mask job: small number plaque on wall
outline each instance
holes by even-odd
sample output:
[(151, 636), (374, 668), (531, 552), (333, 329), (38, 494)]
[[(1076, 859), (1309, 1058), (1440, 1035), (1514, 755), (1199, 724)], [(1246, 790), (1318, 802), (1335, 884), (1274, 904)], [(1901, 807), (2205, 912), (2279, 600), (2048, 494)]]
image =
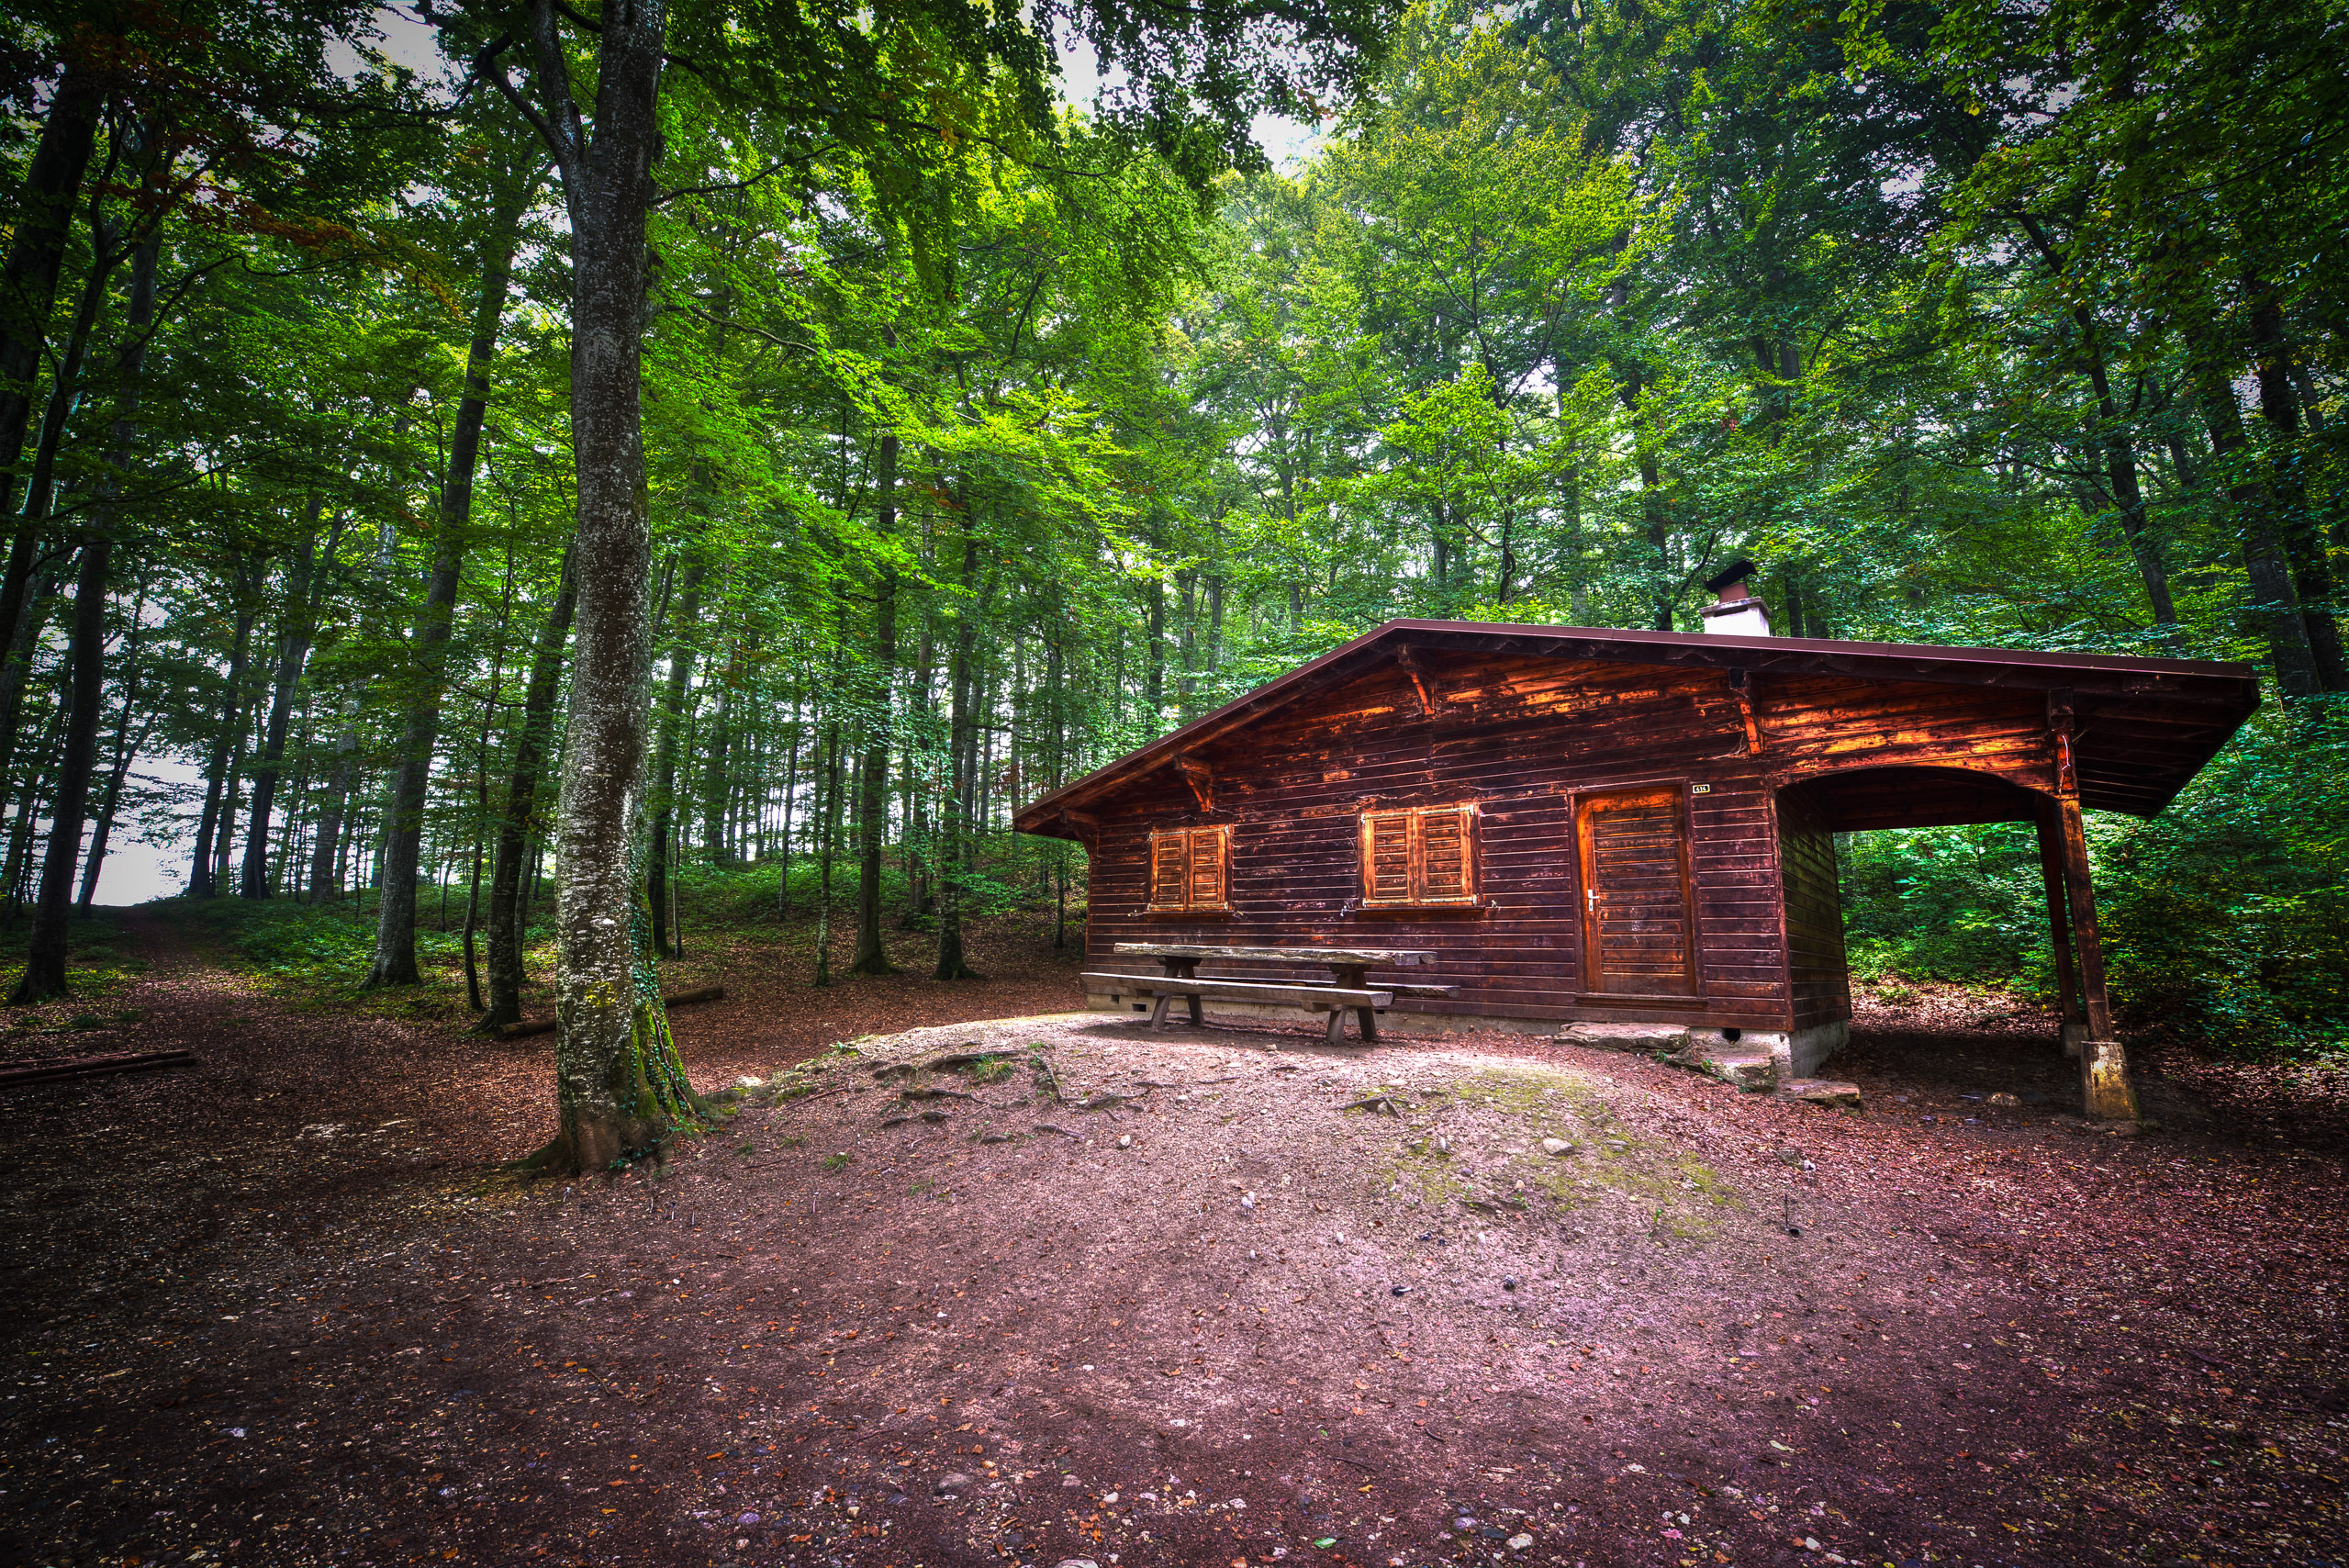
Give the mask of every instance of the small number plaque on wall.
[(1690, 786), (1691, 793), (1699, 795), (1709, 793), (1712, 787), (1706, 783), (1695, 783)]

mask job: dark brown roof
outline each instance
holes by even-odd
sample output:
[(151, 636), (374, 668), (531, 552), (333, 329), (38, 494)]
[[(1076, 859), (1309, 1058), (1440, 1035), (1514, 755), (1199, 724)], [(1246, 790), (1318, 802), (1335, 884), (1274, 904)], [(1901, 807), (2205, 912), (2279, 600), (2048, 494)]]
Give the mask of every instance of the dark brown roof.
[(1014, 823), (1022, 831), (1067, 834), (1056, 813), (1100, 798), (1126, 781), (1167, 764), (1177, 755), (1392, 656), (1394, 644), (1437, 652), (1545, 654), (1565, 658), (1746, 670), (1755, 674), (1820, 675), (2072, 693), (2080, 728), (2075, 746), (2083, 805), (2145, 816), (2155, 814), (2212, 757), (2259, 703), (2255, 668), (2245, 664), (1943, 646), (1399, 619), (1386, 623), (1042, 798), (1020, 812)]

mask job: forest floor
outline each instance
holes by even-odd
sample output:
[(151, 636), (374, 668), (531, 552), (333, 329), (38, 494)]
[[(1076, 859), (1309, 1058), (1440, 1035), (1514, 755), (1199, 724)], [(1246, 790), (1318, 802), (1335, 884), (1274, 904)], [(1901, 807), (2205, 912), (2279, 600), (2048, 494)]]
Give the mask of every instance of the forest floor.
[[(705, 1092), (755, 1077), (714, 1133), (619, 1179), (521, 1185), (493, 1171), (550, 1132), (551, 1036), (493, 1044), (446, 1024), (307, 1007), (269, 991), (173, 914), (124, 914), (104, 1011), (48, 1010), (7, 1036), (6, 1059), (188, 1046), (198, 1068), (16, 1087), (0, 1252), (9, 1385), (0, 1402), (0, 1562), (1174, 1564), (2292, 1563), (2340, 1562), (2349, 1395), (2339, 1196), (2349, 1142), (2349, 1080), (2328, 1070), (2232, 1068), (2169, 1051), (2142, 1074), (2152, 1129), (2119, 1137), (2064, 1115), (2070, 1078), (2042, 1014), (1944, 988), (1899, 1013), (1871, 1009), (1835, 1071), (1864, 1089), (1864, 1113), (1826, 1114), (1636, 1058), (1490, 1035), (1331, 1050), (1272, 1025), (1151, 1035), (1128, 1019), (1065, 1014), (1077, 963), (1015, 920), (976, 935), (985, 981), (855, 980), (818, 992), (737, 940), (674, 977), (729, 996), (675, 1014), (681, 1050)], [(876, 1076), (975, 1041), (1000, 1064)]]

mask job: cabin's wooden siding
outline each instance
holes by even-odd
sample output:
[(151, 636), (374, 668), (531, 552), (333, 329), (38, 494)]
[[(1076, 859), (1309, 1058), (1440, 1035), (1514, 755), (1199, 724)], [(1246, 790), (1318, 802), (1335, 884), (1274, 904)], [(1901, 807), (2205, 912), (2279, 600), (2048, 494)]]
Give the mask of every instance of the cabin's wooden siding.
[(1842, 677), (1754, 677), (1757, 724), (1774, 775), (1789, 779), (1865, 767), (1905, 766), (1962, 767), (1991, 773), (2026, 788), (2049, 791), (2054, 785), (2045, 694), (2038, 691), (1915, 682), (1866, 681)]
[[(1421, 655), (1417, 673), (1392, 665), (1303, 696), (1193, 751), (1213, 811), (1172, 766), (1144, 776), (1091, 806), (1089, 957), (1093, 969), (1152, 969), (1113, 956), (1117, 941), (1410, 946), (1437, 950), (1433, 969), (1393, 976), (1458, 983), (1454, 1000), (1397, 1002), (1398, 1010), (1541, 1019), (1641, 1019), (1779, 1028), (1849, 1015), (1830, 842), (1817, 821), (1787, 822), (1774, 807), (1779, 788), (1829, 772), (1880, 766), (1966, 766), (2039, 790), (2053, 784), (2042, 696), (2033, 692), (1828, 677), (1752, 677), (1748, 696), (1761, 752), (1752, 750), (1737, 689), (1723, 671), (1506, 655)], [(1579, 791), (1662, 783), (1707, 787), (1686, 797), (1698, 995), (1683, 1005), (1611, 1002), (1584, 991), (1574, 799)], [(1476, 804), (1476, 909), (1362, 910), (1359, 815), (1367, 810)], [(1147, 911), (1151, 830), (1230, 823), (1230, 914), (1208, 916)]]
[(1797, 786), (1781, 792), (1776, 801), (1778, 850), (1782, 879), (1794, 1026), (1799, 1030), (1851, 1017), (1849, 980), (1834, 842), (1824, 818), (1807, 790)]

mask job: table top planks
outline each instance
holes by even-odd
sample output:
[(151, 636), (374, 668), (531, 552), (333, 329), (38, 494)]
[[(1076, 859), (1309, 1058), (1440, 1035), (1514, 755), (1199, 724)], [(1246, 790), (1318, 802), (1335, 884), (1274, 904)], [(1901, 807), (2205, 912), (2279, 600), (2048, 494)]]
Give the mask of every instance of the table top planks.
[(1113, 950), (1116, 956), (1322, 965), (1335, 967), (1411, 967), (1433, 963), (1439, 955), (1429, 949), (1251, 946), (1119, 942)]

